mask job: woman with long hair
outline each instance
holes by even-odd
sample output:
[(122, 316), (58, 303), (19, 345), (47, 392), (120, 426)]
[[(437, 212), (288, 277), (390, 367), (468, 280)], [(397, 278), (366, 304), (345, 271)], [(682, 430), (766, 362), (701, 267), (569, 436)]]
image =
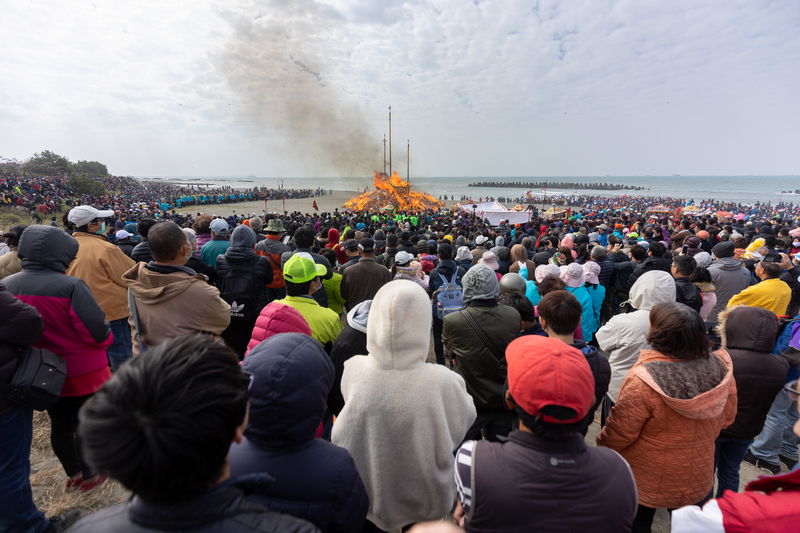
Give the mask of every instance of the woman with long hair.
[(639, 506), (632, 532), (649, 532), (657, 508), (675, 509), (682, 506), (701, 503), (707, 498), (714, 483), (715, 438), (734, 421), (737, 408), (737, 393), (731, 359), (724, 348), (712, 353), (704, 322), (698, 313), (680, 302), (665, 302), (655, 305), (650, 314), (650, 328), (647, 339), (652, 349), (641, 351), (639, 359), (623, 381), (618, 397), (605, 426), (597, 438), (597, 444), (616, 450), (628, 461), (634, 474), (639, 496)]

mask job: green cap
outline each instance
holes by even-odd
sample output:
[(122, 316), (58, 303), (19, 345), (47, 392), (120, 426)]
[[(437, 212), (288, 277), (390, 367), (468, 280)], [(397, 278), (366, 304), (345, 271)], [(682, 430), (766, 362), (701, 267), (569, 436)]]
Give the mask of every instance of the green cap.
[(323, 265), (316, 264), (310, 254), (301, 252), (302, 253), (296, 253), (290, 257), (283, 267), (283, 276), (285, 280), (296, 284), (308, 282), (318, 276), (325, 276), (327, 273), (327, 268)]

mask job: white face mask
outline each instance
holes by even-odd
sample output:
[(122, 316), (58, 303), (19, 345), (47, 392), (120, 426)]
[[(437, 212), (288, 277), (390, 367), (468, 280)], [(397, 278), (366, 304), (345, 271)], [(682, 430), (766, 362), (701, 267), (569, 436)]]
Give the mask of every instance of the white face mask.
[(800, 247), (800, 242), (796, 241), (794, 242), (793, 243), (793, 247)]

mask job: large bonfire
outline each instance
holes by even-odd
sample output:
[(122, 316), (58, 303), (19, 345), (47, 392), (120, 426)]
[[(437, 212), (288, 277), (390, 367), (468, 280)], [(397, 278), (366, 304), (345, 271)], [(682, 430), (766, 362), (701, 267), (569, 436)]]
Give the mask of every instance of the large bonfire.
[(443, 205), (433, 197), (425, 193), (413, 191), (409, 182), (403, 182), (395, 171), (390, 178), (386, 173), (375, 172), (373, 189), (349, 200), (344, 204), (344, 208), (354, 210), (377, 210), (389, 207), (399, 210), (414, 210), (437, 209)]

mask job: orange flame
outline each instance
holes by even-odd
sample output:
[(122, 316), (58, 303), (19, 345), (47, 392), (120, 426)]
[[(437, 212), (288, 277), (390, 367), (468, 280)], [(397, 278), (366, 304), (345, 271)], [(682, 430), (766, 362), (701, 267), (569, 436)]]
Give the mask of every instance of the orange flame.
[(413, 191), (409, 182), (403, 182), (395, 171), (390, 178), (387, 174), (375, 171), (373, 190), (364, 193), (359, 196), (352, 198), (344, 204), (344, 208), (358, 211), (363, 210), (378, 210), (390, 205), (399, 210), (414, 210), (437, 209), (444, 204), (433, 197), (425, 193)]

